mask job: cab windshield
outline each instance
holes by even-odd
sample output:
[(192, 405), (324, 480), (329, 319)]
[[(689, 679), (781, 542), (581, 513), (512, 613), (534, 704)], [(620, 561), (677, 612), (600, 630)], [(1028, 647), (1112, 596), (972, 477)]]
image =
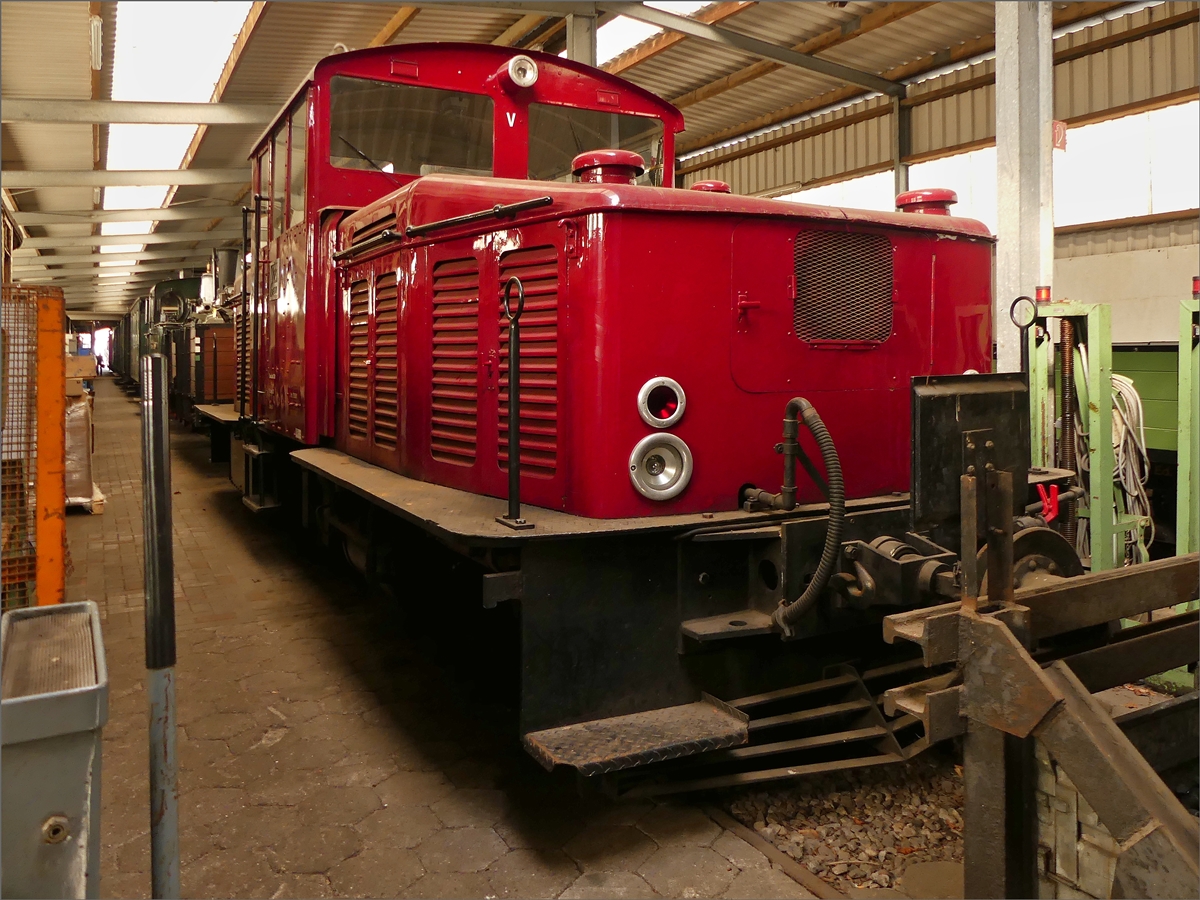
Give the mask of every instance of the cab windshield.
[(493, 100), (487, 96), (449, 90), (335, 75), (330, 81), (330, 162), (334, 167), (423, 176), (439, 172), (490, 176), (493, 172)]
[(649, 117), (536, 103), (529, 104), (529, 179), (550, 181), (570, 181), (572, 176), (571, 163), (575, 156), (586, 151), (602, 149), (623, 149), (639, 153), (646, 162), (646, 173), (637, 180), (639, 184), (661, 185), (663, 126), (661, 120)]

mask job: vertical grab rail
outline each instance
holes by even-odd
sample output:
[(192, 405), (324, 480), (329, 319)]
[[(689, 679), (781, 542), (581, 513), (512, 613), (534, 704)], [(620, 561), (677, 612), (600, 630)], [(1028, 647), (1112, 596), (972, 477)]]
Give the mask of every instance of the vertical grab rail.
[[(528, 529), (534, 526), (521, 516), (520, 489), (520, 451), (519, 428), (520, 404), (520, 330), (519, 321), (523, 311), (525, 295), (523, 286), (518, 276), (511, 276), (505, 284), (503, 296), (503, 311), (509, 322), (509, 397), (508, 420), (508, 512), (503, 516), (497, 516), (495, 521), (515, 529)], [(516, 309), (512, 305), (512, 295), (515, 288), (517, 298)]]
[(145, 653), (148, 672), (151, 857), (152, 898), (178, 898), (180, 894), (176, 736), (175, 673), (176, 655), (170, 462), (167, 405), (166, 358), (157, 351), (141, 357), (142, 396), (143, 522), (145, 573)]

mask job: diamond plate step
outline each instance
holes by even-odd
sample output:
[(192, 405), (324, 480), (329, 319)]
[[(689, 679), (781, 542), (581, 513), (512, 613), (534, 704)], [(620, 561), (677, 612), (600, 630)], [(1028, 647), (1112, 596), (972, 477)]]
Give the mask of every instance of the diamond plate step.
[(600, 774), (747, 743), (749, 738), (748, 715), (704, 694), (700, 702), (570, 725), (526, 734), (523, 739), (526, 749), (548, 770), (557, 765), (570, 765), (584, 775)]

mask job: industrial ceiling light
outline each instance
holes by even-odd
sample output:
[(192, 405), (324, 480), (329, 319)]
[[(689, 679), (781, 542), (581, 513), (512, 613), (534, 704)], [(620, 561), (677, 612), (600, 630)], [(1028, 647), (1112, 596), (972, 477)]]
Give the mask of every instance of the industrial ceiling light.
[(630, 478), (634, 488), (645, 497), (658, 501), (669, 500), (679, 495), (689, 483), (693, 470), (693, 457), (686, 443), (675, 435), (668, 433), (655, 433), (647, 436), (637, 443), (629, 459)]
[(676, 423), (683, 416), (686, 405), (686, 396), (680, 384), (671, 378), (659, 376), (651, 379), (642, 386), (638, 395), (638, 410), (643, 422), (656, 428), (666, 428)]
[(90, 45), (91, 67), (92, 71), (100, 71), (102, 68), (102, 20), (100, 16), (90, 16)]

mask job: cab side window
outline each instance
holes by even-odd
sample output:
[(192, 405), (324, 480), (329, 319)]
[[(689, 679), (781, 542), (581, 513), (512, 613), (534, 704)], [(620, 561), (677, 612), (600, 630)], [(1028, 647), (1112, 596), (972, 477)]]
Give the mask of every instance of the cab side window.
[(306, 140), (307, 100), (303, 98), (293, 110), (290, 119), (289, 187), (288, 192), (289, 219), (288, 228), (304, 223), (306, 192)]

